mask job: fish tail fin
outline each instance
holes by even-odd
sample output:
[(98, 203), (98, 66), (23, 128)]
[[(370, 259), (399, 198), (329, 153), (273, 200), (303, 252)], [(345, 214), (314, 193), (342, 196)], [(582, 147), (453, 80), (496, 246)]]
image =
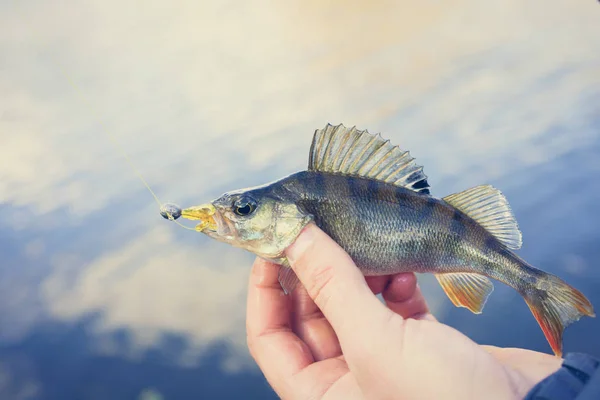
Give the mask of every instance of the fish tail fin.
[(536, 287), (527, 289), (522, 294), (526, 302), (540, 326), (555, 355), (561, 357), (562, 355), (562, 338), (565, 327), (578, 320), (583, 316), (595, 317), (593, 306), (587, 298), (580, 292), (566, 283), (556, 276), (549, 274), (545, 274), (545, 276), (539, 277)]

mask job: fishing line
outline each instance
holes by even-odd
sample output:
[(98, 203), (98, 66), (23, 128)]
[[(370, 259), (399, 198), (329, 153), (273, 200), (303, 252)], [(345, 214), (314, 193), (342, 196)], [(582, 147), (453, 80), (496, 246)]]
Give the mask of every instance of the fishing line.
[[(155, 201), (158, 205), (161, 213), (165, 211), (167, 205), (161, 202), (141, 173), (136, 167), (123, 147), (116, 138), (109, 131), (103, 121), (98, 115), (77, 84), (70, 76), (63, 67), (59, 65), (59, 69), (70, 85), (76, 92), (89, 111), (95, 118), (99, 124), (103, 132), (112, 144), (121, 154), (127, 162), (133, 171), (153, 197)], [(196, 231), (196, 229), (188, 227), (175, 220), (169, 212), (169, 220), (173, 221), (180, 226), (188, 230)]]

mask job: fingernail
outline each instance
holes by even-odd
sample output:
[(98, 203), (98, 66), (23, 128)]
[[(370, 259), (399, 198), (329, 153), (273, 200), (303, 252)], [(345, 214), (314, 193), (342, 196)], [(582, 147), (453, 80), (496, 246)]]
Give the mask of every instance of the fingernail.
[(314, 237), (314, 232), (310, 224), (304, 228), (293, 243), (287, 248), (285, 252), (289, 262), (293, 264), (306, 250), (312, 244)]

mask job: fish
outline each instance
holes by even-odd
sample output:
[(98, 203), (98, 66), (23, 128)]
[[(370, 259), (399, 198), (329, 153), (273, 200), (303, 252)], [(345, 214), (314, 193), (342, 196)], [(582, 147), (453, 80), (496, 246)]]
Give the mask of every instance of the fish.
[(346, 251), (364, 276), (379, 276), (409, 272), (433, 274), (452, 303), (480, 315), (494, 287), (492, 279), (511, 286), (523, 297), (555, 355), (561, 358), (563, 349), (562, 339), (565, 328), (583, 316), (595, 317), (593, 306), (584, 295), (557, 276), (533, 267), (515, 253), (522, 245), (522, 235), (508, 201), (501, 191), (490, 185), (480, 185), (439, 199), (431, 195), (428, 178), (410, 153), (377, 134), (351, 127), (327, 124), (324, 128), (315, 130), (310, 148), (308, 168), (261, 186), (230, 191), (208, 203), (183, 209), (166, 205), (161, 212), (163, 217), (173, 220), (181, 217), (199, 222), (194, 229), (214, 239), (251, 252), (259, 257), (280, 265), (279, 281), (285, 294), (291, 293), (300, 283), (284, 253), (308, 223), (313, 222)]

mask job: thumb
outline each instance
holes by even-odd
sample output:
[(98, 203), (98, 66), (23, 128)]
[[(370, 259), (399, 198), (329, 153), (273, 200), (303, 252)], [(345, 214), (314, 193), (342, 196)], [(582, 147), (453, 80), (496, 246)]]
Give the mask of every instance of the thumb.
[(323, 313), (336, 332), (342, 348), (355, 344), (360, 345), (373, 340), (373, 331), (389, 318), (390, 311), (373, 294), (366, 282), (363, 275), (346, 252), (334, 241), (314, 224), (310, 222), (304, 229), (293, 244), (287, 248), (286, 255), (292, 268), (312, 299)]

